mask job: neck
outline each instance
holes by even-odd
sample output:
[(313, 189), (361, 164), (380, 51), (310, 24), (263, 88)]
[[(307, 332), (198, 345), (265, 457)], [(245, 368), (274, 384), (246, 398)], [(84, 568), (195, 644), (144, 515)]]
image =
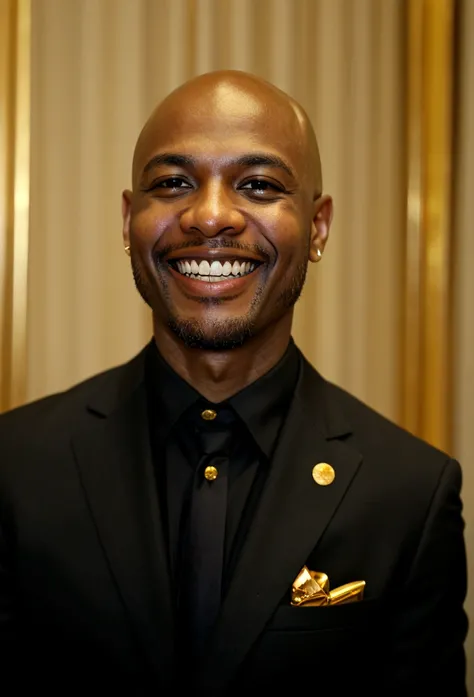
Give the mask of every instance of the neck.
[(255, 381), (274, 367), (283, 356), (289, 344), (291, 332), (292, 312), (276, 324), (248, 340), (240, 347), (225, 351), (211, 351), (188, 347), (167, 328), (154, 322), (154, 338), (161, 355), (174, 371), (209, 401), (217, 403), (227, 399)]

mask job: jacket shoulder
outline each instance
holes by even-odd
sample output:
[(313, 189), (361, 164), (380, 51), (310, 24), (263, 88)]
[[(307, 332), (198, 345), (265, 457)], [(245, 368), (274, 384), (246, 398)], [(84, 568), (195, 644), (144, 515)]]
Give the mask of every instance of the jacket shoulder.
[(330, 399), (337, 403), (352, 431), (349, 439), (364, 459), (363, 476), (369, 489), (377, 483), (378, 489), (386, 491), (387, 501), (409, 501), (414, 510), (427, 510), (440, 488), (444, 491), (445, 496), (449, 492), (457, 499), (462, 489), (463, 477), (461, 464), (449, 454), (411, 433), (353, 395), (335, 384), (327, 382), (326, 387)]
[(342, 388), (332, 383), (327, 383), (328, 389), (341, 406), (356, 435), (359, 439), (368, 440), (375, 446), (383, 447), (384, 449), (395, 448), (395, 451), (412, 452), (416, 454), (423, 454), (427, 457), (445, 461), (450, 458), (449, 454), (430, 444), (426, 441), (410, 432), (406, 429)]
[(115, 398), (127, 383), (141, 375), (145, 349), (130, 361), (121, 365), (110, 368), (80, 382), (63, 391), (52, 394), (0, 414), (0, 439), (19, 429), (30, 428), (34, 429), (47, 427), (48, 424), (54, 424), (56, 428), (67, 421), (71, 422), (75, 413), (83, 412), (86, 407), (98, 397), (105, 395)]

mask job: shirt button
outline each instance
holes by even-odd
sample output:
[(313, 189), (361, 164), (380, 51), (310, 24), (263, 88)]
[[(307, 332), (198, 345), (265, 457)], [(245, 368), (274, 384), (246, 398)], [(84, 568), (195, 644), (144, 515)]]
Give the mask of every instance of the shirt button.
[(207, 480), (209, 481), (213, 481), (217, 478), (218, 474), (218, 470), (213, 466), (207, 466), (204, 471), (204, 475)]
[(216, 411), (215, 411), (211, 409), (204, 409), (206, 410), (202, 411), (201, 416), (204, 420), (209, 421), (211, 421), (215, 419), (217, 415)]

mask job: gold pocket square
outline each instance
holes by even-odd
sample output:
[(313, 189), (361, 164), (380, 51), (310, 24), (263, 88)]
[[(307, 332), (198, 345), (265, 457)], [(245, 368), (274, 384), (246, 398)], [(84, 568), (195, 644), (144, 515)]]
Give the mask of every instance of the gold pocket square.
[(310, 571), (305, 565), (293, 583), (292, 587), (291, 606), (308, 606), (313, 607), (317, 606), (336, 605), (346, 604), (361, 601), (364, 595), (365, 581), (357, 581), (346, 584), (330, 591), (329, 577), (322, 572)]

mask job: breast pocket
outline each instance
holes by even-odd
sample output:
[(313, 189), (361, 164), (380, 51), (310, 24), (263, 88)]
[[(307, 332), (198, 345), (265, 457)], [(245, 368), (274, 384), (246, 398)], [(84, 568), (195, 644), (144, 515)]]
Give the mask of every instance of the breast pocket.
[(316, 684), (319, 690), (329, 690), (336, 695), (355, 692), (350, 687), (363, 687), (367, 694), (372, 694), (369, 689), (370, 666), (379, 662), (384, 640), (380, 627), (382, 622), (381, 603), (373, 598), (349, 605), (318, 607), (304, 607), (280, 606), (266, 626), (248, 657), (249, 672), (253, 677), (255, 684), (278, 686), (290, 676), (295, 689), (314, 690)]
[(348, 629), (365, 628), (375, 620), (380, 609), (380, 602), (375, 598), (358, 602), (342, 605), (315, 607), (308, 606), (296, 607), (289, 605), (278, 607), (266, 629), (272, 631), (290, 630), (297, 631), (308, 631)]

